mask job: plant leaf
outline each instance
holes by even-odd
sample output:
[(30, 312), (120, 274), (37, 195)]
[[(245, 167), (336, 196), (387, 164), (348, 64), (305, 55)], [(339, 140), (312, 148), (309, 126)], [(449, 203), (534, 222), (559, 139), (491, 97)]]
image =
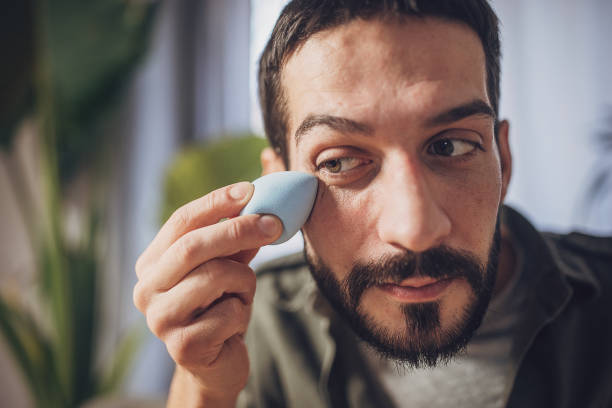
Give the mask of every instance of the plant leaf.
[(141, 346), (147, 332), (146, 328), (141, 323), (130, 328), (127, 333), (120, 342), (114, 355), (111, 367), (107, 375), (103, 377), (99, 384), (98, 391), (101, 394), (111, 393), (117, 389), (124, 379), (126, 374), (137, 354), (137, 351)]
[(47, 29), (44, 33), (47, 45), (49, 70), (56, 116), (55, 125), (58, 149), (58, 163), (62, 182), (68, 181), (82, 165), (86, 165), (97, 153), (111, 135), (99, 131), (99, 125), (116, 103), (136, 64), (144, 54), (157, 7), (157, 2), (118, 0), (49, 0), (45, 17)]
[(0, 296), (0, 328), (28, 384), (35, 400), (41, 405), (60, 406), (66, 401), (58, 390), (59, 385), (56, 380), (55, 369), (55, 364), (51, 347), (47, 339), (29, 315), (10, 305)]
[(189, 146), (176, 155), (166, 174), (164, 189), (164, 202), (162, 220), (166, 220), (174, 210), (184, 204), (223, 186), (240, 181), (251, 181), (261, 175), (260, 154), (264, 147), (268, 145), (266, 139), (249, 134), (223, 138), (212, 143)]

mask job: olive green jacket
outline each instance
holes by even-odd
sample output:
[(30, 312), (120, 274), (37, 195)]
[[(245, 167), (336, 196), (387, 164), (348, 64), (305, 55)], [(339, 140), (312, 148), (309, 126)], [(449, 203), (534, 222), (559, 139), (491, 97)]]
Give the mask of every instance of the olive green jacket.
[[(566, 235), (542, 234), (536, 231), (526, 219), (509, 207), (503, 207), (503, 221), (524, 250), (526, 274), (531, 291), (527, 301), (525, 313), (528, 317), (516, 337), (512, 353), (518, 363), (511, 374), (514, 381), (506, 394), (509, 407), (555, 407), (612, 407), (612, 238), (597, 238), (577, 233)], [(238, 405), (249, 407), (388, 407), (394, 406), (380, 383), (368, 370), (352, 330), (337, 316), (319, 293), (300, 253), (271, 263), (259, 269), (255, 303), (247, 337), (251, 367), (249, 383), (240, 396)]]

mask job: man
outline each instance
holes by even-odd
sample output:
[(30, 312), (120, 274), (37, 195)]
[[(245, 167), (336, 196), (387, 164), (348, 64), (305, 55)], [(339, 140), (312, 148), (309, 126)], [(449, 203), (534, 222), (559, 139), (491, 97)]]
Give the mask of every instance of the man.
[(500, 406), (537, 407), (608, 406), (612, 401), (611, 241), (579, 235), (557, 236), (539, 234), (517, 213), (502, 205), (510, 179), (512, 162), (508, 144), (509, 122), (498, 120), (499, 78), (499, 48), (497, 18), (485, 0), (387, 1), (294, 0), (283, 11), (260, 61), (260, 95), (267, 135), (273, 147), (262, 154), (264, 172), (296, 170), (314, 174), (320, 180), (316, 203), (304, 227), (305, 257), (286, 258), (261, 270), (256, 278), (247, 265), (259, 247), (273, 242), (282, 232), (276, 217), (256, 215), (235, 217), (253, 193), (249, 182), (223, 188), (182, 207), (168, 221), (135, 265), (139, 280), (134, 292), (135, 303), (145, 315), (151, 330), (164, 341), (177, 366), (168, 402), (170, 406), (288, 406)]

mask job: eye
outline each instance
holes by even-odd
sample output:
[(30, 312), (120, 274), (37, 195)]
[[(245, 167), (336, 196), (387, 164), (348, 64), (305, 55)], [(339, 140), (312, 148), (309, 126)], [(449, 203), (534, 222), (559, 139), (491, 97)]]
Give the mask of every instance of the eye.
[(326, 160), (321, 163), (317, 166), (318, 170), (323, 170), (332, 174), (336, 174), (348, 171), (353, 169), (364, 163), (364, 161), (360, 159), (351, 157), (344, 157), (342, 158), (337, 158)]
[(475, 149), (480, 148), (480, 143), (456, 139), (441, 139), (432, 143), (427, 149), (428, 153), (440, 156), (448, 157), (461, 156), (473, 152)]

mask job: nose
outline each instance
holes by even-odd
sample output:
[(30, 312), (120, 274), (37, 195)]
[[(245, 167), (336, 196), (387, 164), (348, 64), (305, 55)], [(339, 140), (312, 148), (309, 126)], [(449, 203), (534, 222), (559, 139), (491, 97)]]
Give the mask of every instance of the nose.
[(441, 206), (440, 197), (436, 194), (435, 175), (427, 177), (426, 170), (409, 158), (403, 157), (396, 160), (394, 164), (380, 174), (381, 180), (379, 195), (380, 211), (377, 224), (379, 238), (384, 242), (399, 248), (420, 252), (440, 245), (451, 232), (452, 224), (450, 219)]

